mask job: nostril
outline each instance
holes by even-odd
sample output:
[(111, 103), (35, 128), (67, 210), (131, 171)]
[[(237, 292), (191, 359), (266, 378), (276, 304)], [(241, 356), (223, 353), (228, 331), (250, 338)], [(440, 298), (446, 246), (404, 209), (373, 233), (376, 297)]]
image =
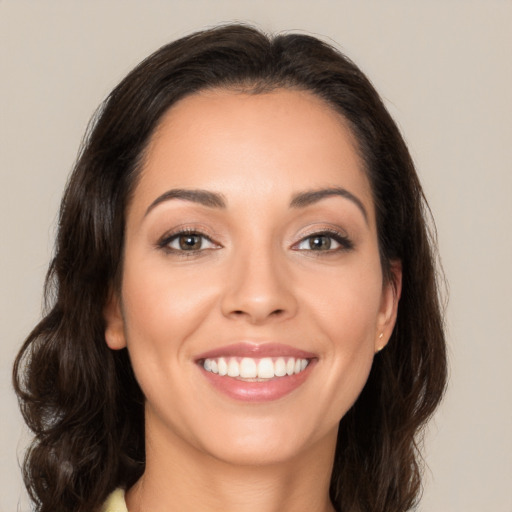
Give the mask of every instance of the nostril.
[[(275, 310), (270, 312), (269, 317), (277, 317), (281, 316), (285, 313), (285, 309), (277, 309)], [(249, 313), (243, 310), (234, 310), (230, 313), (234, 316), (239, 317), (249, 315), (250, 317)]]

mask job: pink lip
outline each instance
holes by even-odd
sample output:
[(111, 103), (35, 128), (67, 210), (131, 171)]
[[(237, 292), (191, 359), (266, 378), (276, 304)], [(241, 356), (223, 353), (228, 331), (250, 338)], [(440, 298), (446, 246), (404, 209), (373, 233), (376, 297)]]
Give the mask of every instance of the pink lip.
[(201, 354), (196, 357), (196, 361), (221, 357), (251, 357), (255, 358), (272, 357), (292, 357), (304, 359), (315, 359), (317, 356), (313, 353), (297, 349), (288, 345), (276, 343), (266, 343), (260, 344), (244, 342), (216, 348)]
[[(244, 343), (239, 343), (214, 349), (199, 355), (196, 359), (198, 368), (202, 374), (215, 389), (235, 400), (247, 402), (261, 402), (274, 401), (287, 395), (303, 384), (310, 375), (317, 361), (317, 356), (312, 353), (300, 350), (286, 345), (271, 343), (260, 344)], [(226, 376), (222, 376), (205, 370), (201, 363), (206, 358), (231, 357), (249, 357), (258, 358), (279, 356), (300, 358), (309, 360), (309, 364), (304, 371), (290, 376), (278, 377), (260, 382), (250, 382)]]

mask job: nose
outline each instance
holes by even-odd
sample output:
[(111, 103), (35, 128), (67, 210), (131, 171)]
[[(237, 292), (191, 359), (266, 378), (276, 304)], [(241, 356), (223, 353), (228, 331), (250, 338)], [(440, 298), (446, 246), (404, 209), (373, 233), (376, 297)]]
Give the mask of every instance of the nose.
[(233, 258), (229, 269), (221, 304), (222, 314), (227, 317), (237, 319), (243, 319), (252, 324), (263, 324), (267, 322), (288, 319), (294, 316), (297, 310), (297, 301), (293, 289), (293, 282), (285, 260), (285, 256), (276, 254), (271, 250), (253, 252), (247, 251)]

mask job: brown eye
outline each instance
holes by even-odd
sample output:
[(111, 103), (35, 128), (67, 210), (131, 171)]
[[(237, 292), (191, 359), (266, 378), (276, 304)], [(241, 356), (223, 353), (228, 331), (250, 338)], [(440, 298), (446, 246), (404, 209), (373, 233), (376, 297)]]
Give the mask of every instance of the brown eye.
[(339, 248), (341, 244), (333, 238), (332, 234), (319, 233), (305, 238), (298, 244), (297, 248), (300, 250), (323, 251), (327, 251)]
[(309, 238), (309, 249), (314, 250), (329, 250), (331, 247), (331, 238), (325, 235), (316, 235), (318, 236), (313, 236)]
[(183, 231), (164, 237), (158, 244), (159, 247), (168, 251), (177, 253), (181, 252), (182, 253), (187, 252), (192, 253), (197, 252), (201, 252), (205, 250), (219, 248), (219, 245), (215, 243), (207, 236), (199, 232), (191, 231)]
[(178, 240), (179, 246), (181, 250), (200, 250), (202, 246), (202, 242), (203, 238), (200, 234), (191, 233), (189, 234), (183, 234), (179, 235)]
[(295, 250), (304, 251), (308, 251), (325, 252), (330, 254), (341, 251), (347, 251), (353, 249), (353, 244), (348, 237), (340, 233), (327, 231), (329, 232), (320, 232), (308, 236), (299, 241), (294, 247)]

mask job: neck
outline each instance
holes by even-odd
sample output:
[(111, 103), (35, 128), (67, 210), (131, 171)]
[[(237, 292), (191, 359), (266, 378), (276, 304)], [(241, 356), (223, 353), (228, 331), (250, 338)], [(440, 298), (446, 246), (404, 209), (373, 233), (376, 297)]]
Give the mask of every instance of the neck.
[(140, 480), (127, 492), (126, 501), (130, 512), (165, 512), (185, 510), (207, 512), (295, 512), (303, 510), (310, 512), (334, 512), (329, 497), (329, 486), (332, 468), (335, 438), (312, 447), (305, 453), (290, 460), (257, 465), (234, 464), (215, 458), (184, 443), (160, 443), (146, 431), (147, 440), (146, 453), (146, 470)]

